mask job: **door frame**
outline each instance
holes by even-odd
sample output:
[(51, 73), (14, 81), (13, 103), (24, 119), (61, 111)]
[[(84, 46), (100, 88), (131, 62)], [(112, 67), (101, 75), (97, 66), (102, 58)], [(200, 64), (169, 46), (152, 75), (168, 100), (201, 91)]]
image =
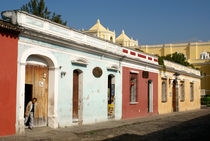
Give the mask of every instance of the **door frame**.
[(77, 119), (73, 119), (73, 97), (74, 93), (73, 89), (74, 85), (74, 81), (72, 84), (72, 122), (75, 123), (73, 122), (80, 124), (78, 125), (82, 125), (83, 121), (83, 71), (79, 69), (75, 69), (73, 70), (73, 74), (72, 81), (74, 78), (73, 79), (74, 75), (74, 71), (78, 71), (78, 117)]
[(45, 48), (38, 46), (25, 43), (27, 46), (31, 47), (23, 52), (22, 54), (19, 54), (20, 58), (20, 60), (18, 64), (18, 68), (17, 91), (17, 97), (16, 124), (16, 132), (17, 134), (21, 134), (25, 132), (24, 117), (24, 102), (25, 96), (24, 98), (25, 90), (25, 71), (27, 63), (27, 58), (32, 55), (35, 55), (40, 56), (46, 60), (48, 64), (49, 70), (49, 74), (48, 87), (49, 85), (48, 92), (48, 126), (52, 128), (58, 128), (58, 119), (57, 110), (58, 90), (58, 83), (59, 71), (59, 67), (57, 61), (57, 60), (52, 53)]
[[(36, 114), (40, 112), (36, 110), (34, 113), (34, 127), (39, 127), (48, 126), (48, 117), (49, 117), (48, 113), (48, 109), (50, 109), (49, 104), (48, 106), (49, 97), (48, 99), (49, 95), (48, 89), (49, 87), (49, 69), (47, 65), (48, 64), (42, 64), (38, 62), (32, 61), (32, 62), (27, 60), (26, 71), (28, 67), (34, 77), (29, 75), (29, 79), (31, 76), (32, 78), (32, 98), (36, 97), (38, 101), (36, 105), (36, 109), (40, 108), (39, 106), (43, 104), (43, 103), (41, 104), (40, 105), (39, 101), (46, 100), (48, 101), (45, 103), (44, 103), (44, 107), (42, 107), (45, 111), (44, 122), (41, 122), (41, 121), (37, 116)], [(36, 83), (40, 81), (40, 68), (42, 70), (44, 69), (46, 73), (45, 78), (44, 77), (43, 75), (41, 78), (43, 82), (43, 78), (45, 79), (47, 79), (47, 83), (44, 84), (46, 89), (46, 84), (47, 84), (47, 94), (46, 91), (44, 88), (45, 93), (43, 94), (47, 97), (41, 100), (37, 97), (41, 96), (40, 94), (40, 90), (38, 93), (37, 91), (38, 89), (42, 89), (43, 92), (43, 88), (40, 88), (39, 83)], [(44, 59), (39, 57), (41, 56), (34, 56), (31, 58), (35, 59), (39, 59), (42, 60)], [(31, 84), (26, 82), (28, 82), (28, 78), (27, 80), (25, 78), (25, 85), (26, 87), (26, 84)], [(25, 92), (24, 96), (24, 100), (25, 100), (26, 94)], [(27, 77), (28, 77), (28, 76), (24, 75)], [(36, 75), (39, 74), (38, 76)], [(37, 81), (38, 79), (39, 81)], [(30, 59), (30, 56), (29, 57)], [(25, 106), (26, 108), (26, 105)], [(40, 124), (37, 124), (38, 123)]]
[(175, 80), (177, 79), (173, 80), (172, 86), (173, 84), (172, 89), (172, 111), (174, 112), (178, 112), (179, 110), (179, 85), (177, 80)]
[[(109, 89), (110, 95), (111, 97), (111, 93), (112, 89), (111, 91), (112, 85), (114, 88), (114, 96), (113, 99), (114, 97), (113, 108), (113, 113), (111, 118), (108, 114), (109, 110), (109, 106), (108, 103), (109, 105), (108, 101), (109, 103), (108, 94), (107, 92), (107, 115), (108, 119), (114, 119), (115, 117), (115, 109), (116, 95), (116, 86), (115, 75), (111, 74), (109, 74), (108, 77), (107, 81), (108, 79), (107, 84), (109, 83), (109, 76), (111, 78), (110, 87), (110, 91)], [(108, 90), (107, 91), (108, 93)]]

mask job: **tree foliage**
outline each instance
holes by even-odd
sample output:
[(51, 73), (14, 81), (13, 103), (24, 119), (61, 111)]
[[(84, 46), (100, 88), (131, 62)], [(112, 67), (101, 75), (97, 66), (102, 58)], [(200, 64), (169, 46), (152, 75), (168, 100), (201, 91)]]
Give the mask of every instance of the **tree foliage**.
[(184, 54), (176, 52), (175, 53), (164, 56), (159, 57), (158, 60), (158, 61), (160, 65), (164, 65), (164, 60), (168, 60), (174, 62), (185, 66), (189, 66), (193, 68), (194, 68), (194, 66), (188, 62), (185, 56), (184, 55)]
[(43, 18), (48, 19), (54, 22), (65, 25), (67, 24), (67, 22), (62, 20), (61, 15), (57, 14), (54, 11), (52, 15), (51, 17), (51, 14), (52, 12), (49, 11), (47, 6), (45, 5), (45, 1), (43, 0), (30, 0), (27, 4), (23, 5), (22, 4), (21, 10), (25, 11), (32, 14)]

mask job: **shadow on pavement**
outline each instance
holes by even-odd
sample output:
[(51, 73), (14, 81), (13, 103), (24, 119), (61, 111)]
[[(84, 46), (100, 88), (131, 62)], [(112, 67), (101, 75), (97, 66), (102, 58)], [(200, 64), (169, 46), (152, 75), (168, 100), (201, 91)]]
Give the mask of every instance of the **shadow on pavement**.
[(129, 134), (125, 134), (111, 138), (104, 140), (105, 141), (181, 141), (198, 141), (202, 140), (205, 141), (210, 140), (210, 115), (207, 115), (205, 116), (193, 119), (188, 121), (182, 122), (182, 123), (172, 127), (145, 135), (141, 136), (142, 135)]

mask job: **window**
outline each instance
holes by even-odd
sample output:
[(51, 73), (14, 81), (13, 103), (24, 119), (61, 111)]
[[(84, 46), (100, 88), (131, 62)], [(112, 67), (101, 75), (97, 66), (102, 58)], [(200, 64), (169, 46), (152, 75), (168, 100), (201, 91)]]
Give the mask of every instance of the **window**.
[(181, 82), (180, 87), (180, 92), (181, 94), (180, 101), (183, 102), (185, 98), (184, 91), (184, 82)]
[(190, 101), (193, 101), (194, 99), (194, 88), (193, 83), (190, 83)]
[(166, 80), (163, 80), (162, 85), (162, 102), (166, 102), (167, 100), (167, 92), (166, 89), (167, 91), (166, 84)]
[(134, 103), (137, 102), (137, 76), (139, 76), (135, 73), (130, 73), (130, 103)]

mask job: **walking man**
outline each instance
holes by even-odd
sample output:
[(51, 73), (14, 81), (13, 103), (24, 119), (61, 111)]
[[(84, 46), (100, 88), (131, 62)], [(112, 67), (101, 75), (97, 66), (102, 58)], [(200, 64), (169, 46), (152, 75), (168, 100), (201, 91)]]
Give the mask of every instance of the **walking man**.
[(25, 113), (25, 119), (24, 123), (26, 124), (28, 121), (29, 119), (29, 129), (31, 129), (32, 131), (33, 123), (35, 108), (35, 103), (37, 102), (37, 98), (33, 98), (32, 101), (30, 101), (27, 105)]

